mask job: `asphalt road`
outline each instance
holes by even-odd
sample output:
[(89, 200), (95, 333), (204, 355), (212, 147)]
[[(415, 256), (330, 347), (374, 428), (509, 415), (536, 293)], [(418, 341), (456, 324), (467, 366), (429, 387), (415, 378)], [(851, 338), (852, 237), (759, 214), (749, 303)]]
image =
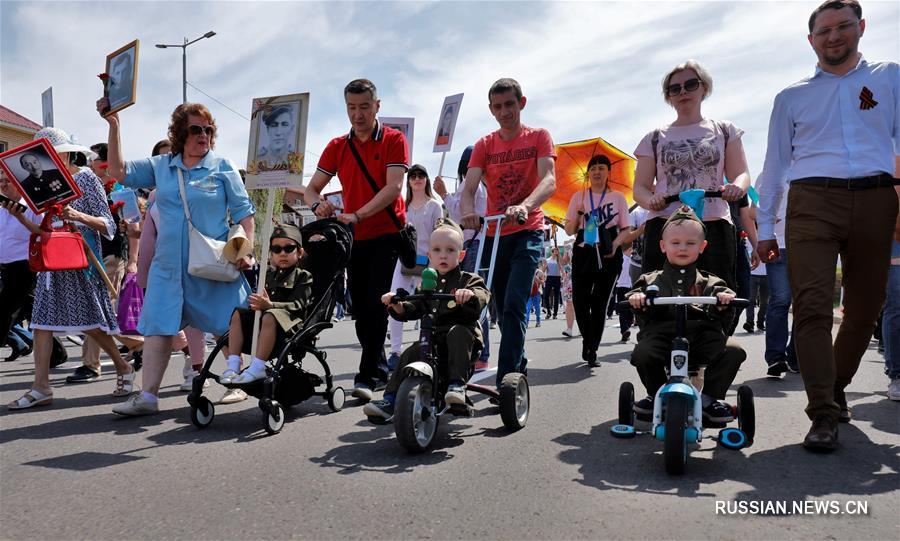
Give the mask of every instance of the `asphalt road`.
[[(505, 431), (495, 408), (479, 397), (475, 418), (457, 418), (441, 426), (435, 447), (424, 455), (410, 455), (400, 448), (390, 427), (369, 425), (355, 400), (349, 400), (343, 411), (334, 413), (317, 397), (291, 409), (281, 434), (266, 436), (255, 400), (217, 408), (213, 425), (201, 431), (190, 424), (184, 393), (177, 391), (183, 358), (174, 355), (162, 393), (160, 415), (125, 419), (112, 414), (114, 375), (109, 365), (102, 380), (90, 384), (64, 385), (64, 378), (79, 363), (72, 361), (51, 372), (56, 397), (52, 407), (0, 414), (0, 537), (7, 539), (477, 539), (900, 539), (900, 403), (887, 401), (881, 357), (872, 344), (847, 395), (856, 420), (840, 427), (840, 450), (830, 455), (811, 455), (798, 445), (808, 427), (802, 383), (797, 374), (775, 381), (765, 379), (762, 335), (737, 334), (750, 355), (728, 397), (733, 400), (738, 383), (750, 384), (756, 395), (758, 433), (752, 448), (732, 452), (707, 441), (692, 451), (683, 477), (665, 474), (660, 443), (646, 436), (630, 440), (612, 439), (608, 428), (615, 423), (617, 388), (624, 379), (640, 384), (627, 359), (632, 345), (608, 343), (619, 337), (618, 329), (608, 329), (600, 353), (603, 366), (590, 370), (579, 359), (581, 341), (562, 338), (560, 319), (528, 331), (532, 407), (527, 426), (517, 434)], [(321, 341), (343, 386), (351, 386), (358, 353), (352, 322), (343, 322), (323, 334)], [(31, 358), (0, 364), (0, 401), (9, 402), (29, 388)], [(756, 505), (788, 505), (787, 514), (726, 514), (726, 503), (740, 500), (752, 511)], [(798, 514), (803, 501), (816, 502), (839, 514)], [(223, 390), (214, 383), (206, 394), (217, 399)], [(858, 515), (856, 502), (868, 511)]]

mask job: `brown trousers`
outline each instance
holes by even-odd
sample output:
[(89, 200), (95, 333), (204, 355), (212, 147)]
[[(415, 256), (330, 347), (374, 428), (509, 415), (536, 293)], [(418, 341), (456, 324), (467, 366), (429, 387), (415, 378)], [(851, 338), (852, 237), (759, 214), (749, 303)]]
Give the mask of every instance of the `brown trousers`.
[[(851, 381), (869, 344), (885, 295), (893, 230), (898, 210), (898, 198), (892, 186), (854, 191), (839, 187), (827, 187), (823, 185), (792, 184), (788, 195), (786, 234), (789, 279), (794, 303), (794, 337), (800, 370), (808, 397), (807, 414), (811, 420), (823, 414), (837, 418), (841, 409), (835, 400), (835, 390), (842, 391)], [(832, 345), (833, 301), (837, 259), (840, 254), (843, 277), (843, 319), (836, 338)]]

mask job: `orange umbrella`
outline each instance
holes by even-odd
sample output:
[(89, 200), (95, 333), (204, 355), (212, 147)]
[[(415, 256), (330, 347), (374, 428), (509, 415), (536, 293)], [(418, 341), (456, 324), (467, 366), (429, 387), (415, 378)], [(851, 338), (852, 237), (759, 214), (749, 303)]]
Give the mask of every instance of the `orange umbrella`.
[(608, 183), (611, 188), (624, 194), (630, 207), (633, 203), (632, 191), (636, 159), (598, 137), (593, 139), (556, 145), (557, 158), (555, 166), (556, 180), (556, 191), (542, 206), (545, 216), (551, 220), (563, 224), (570, 200), (573, 194), (589, 186), (587, 175), (587, 164), (594, 155), (601, 154), (609, 157), (612, 167)]

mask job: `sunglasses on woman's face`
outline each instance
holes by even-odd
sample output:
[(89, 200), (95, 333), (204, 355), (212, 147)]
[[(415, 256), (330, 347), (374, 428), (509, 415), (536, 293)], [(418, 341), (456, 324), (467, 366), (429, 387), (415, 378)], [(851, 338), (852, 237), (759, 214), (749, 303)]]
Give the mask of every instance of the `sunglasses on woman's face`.
[(193, 124), (188, 127), (189, 134), (197, 136), (203, 133), (211, 137), (215, 131), (215, 128), (211, 125), (199, 125)]
[(418, 172), (408, 173), (408, 179), (411, 180), (421, 179), (422, 180), (427, 180), (427, 176), (424, 174)]
[(293, 253), (297, 249), (297, 245), (291, 244), (293, 245), (283, 246), (273, 245), (269, 247), (270, 252), (276, 254), (280, 254), (283, 252), (287, 254)]
[(681, 94), (682, 89), (686, 92), (691, 92), (698, 89), (700, 85), (700, 80), (697, 78), (693, 78), (686, 81), (682, 84), (679, 83), (671, 84), (667, 87), (667, 93), (670, 98)]

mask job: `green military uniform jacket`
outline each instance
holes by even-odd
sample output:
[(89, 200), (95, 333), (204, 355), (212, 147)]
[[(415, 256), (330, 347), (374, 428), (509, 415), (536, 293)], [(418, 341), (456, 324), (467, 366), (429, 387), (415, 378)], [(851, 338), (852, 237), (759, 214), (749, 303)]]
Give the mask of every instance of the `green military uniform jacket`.
[[(655, 285), (659, 288), (658, 296), (715, 296), (719, 293), (734, 293), (727, 286), (725, 281), (712, 274), (697, 270), (695, 264), (684, 267), (676, 267), (666, 262), (662, 270), (644, 274), (633, 284), (634, 288), (626, 294), (626, 299), (633, 294), (645, 291), (648, 286)], [(689, 335), (692, 331), (709, 330), (725, 330), (734, 317), (733, 308), (723, 309), (713, 305), (687, 305), (687, 328)], [(663, 332), (675, 334), (675, 305), (649, 306), (635, 312), (641, 326), (641, 333), (650, 332)]]
[(310, 301), (313, 279), (310, 273), (297, 267), (285, 269), (274, 269), (267, 273), (266, 284), (266, 290), (274, 307), (265, 312), (272, 314), (285, 333), (290, 334), (304, 321), (308, 305)]
[[(453, 294), (458, 289), (468, 289), (473, 291), (474, 295), (468, 302), (460, 305), (453, 301), (439, 301), (433, 310), (435, 329), (435, 334), (446, 334), (453, 325), (463, 325), (472, 331), (478, 344), (483, 345), (479, 319), (484, 308), (490, 300), (490, 293), (486, 287), (484, 279), (475, 274), (462, 271), (457, 267), (445, 275), (438, 275), (435, 293), (444, 293)], [(400, 321), (420, 320), (429, 308), (424, 301), (408, 302), (404, 301), (399, 303), (405, 311), (401, 314), (394, 312), (393, 305), (389, 309), (391, 316)]]

